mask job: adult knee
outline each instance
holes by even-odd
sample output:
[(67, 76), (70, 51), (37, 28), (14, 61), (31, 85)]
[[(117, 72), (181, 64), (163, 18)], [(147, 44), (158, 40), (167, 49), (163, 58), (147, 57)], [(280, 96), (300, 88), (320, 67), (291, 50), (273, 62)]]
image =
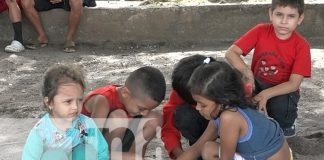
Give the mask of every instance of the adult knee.
[(34, 0), (22, 0), (21, 3), (21, 5), (25, 12), (29, 10), (30, 9), (34, 8), (35, 3)]
[(71, 8), (72, 12), (74, 10), (81, 10), (83, 1), (81, 0), (69, 0), (69, 4)]
[(206, 160), (210, 160), (215, 159), (218, 154), (219, 149), (218, 148), (218, 144), (217, 146), (216, 142), (206, 142), (203, 147), (202, 150), (202, 158)]

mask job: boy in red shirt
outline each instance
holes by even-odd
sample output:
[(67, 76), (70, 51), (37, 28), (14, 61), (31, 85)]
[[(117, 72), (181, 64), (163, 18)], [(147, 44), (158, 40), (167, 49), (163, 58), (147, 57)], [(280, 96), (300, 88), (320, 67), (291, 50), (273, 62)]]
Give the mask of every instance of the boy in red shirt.
[(20, 4), (20, 0), (0, 0), (0, 13), (8, 9), (10, 21), (12, 22), (12, 24), (14, 32), (14, 39), (11, 43), (11, 44), (6, 46), (5, 48), (5, 52), (13, 53), (17, 53), (22, 51), (25, 49), (23, 43), (22, 31), (21, 14), (20, 7), (19, 9)]
[[(300, 97), (299, 92), (299, 88), (304, 77), (311, 77), (311, 67), (310, 48), (308, 43), (300, 34), (295, 31), (296, 27), (301, 24), (304, 18), (304, 0), (272, 0), (272, 5), (269, 11), (269, 15), (271, 24), (259, 24), (246, 33), (236, 41), (228, 50), (225, 56), (228, 61), (245, 76), (252, 85), (256, 94), (253, 99), (257, 105), (259, 110), (264, 112), (277, 121), (283, 130), (286, 137), (290, 137), (295, 135), (295, 127), (294, 123), (297, 116), (297, 104)], [(246, 56), (254, 48), (251, 69), (244, 62), (240, 56)]]
[(177, 63), (172, 73), (172, 85), (173, 89), (171, 92), (170, 97), (167, 103), (163, 105), (163, 121), (161, 137), (167, 151), (168, 151), (170, 158), (176, 158), (181, 155), (183, 151), (180, 140), (181, 139), (181, 135), (187, 139), (188, 139), (190, 145), (194, 144), (199, 138), (205, 130), (209, 121), (203, 118), (195, 108), (196, 103), (193, 99), (189, 90), (188, 89), (187, 84), (194, 70), (203, 63), (205, 59), (212, 61), (216, 61), (212, 58), (208, 58), (202, 55), (193, 55), (182, 59)]
[[(165, 80), (163, 74), (157, 69), (153, 67), (142, 67), (132, 72), (126, 80), (125, 85), (110, 85), (95, 89), (87, 95), (84, 105), (82, 109), (82, 113), (94, 119), (98, 127), (103, 133), (110, 146), (112, 153), (111, 157), (117, 159), (120, 157), (115, 157), (113, 153), (121, 151), (117, 149), (120, 145), (122, 145), (123, 158), (130, 155), (144, 156), (145, 152), (146, 146), (155, 136), (157, 127), (161, 126), (161, 115), (152, 111), (155, 108), (161, 103), (165, 96), (166, 86)], [(122, 144), (111, 145), (114, 138), (119, 138)], [(144, 147), (139, 149), (138, 147), (141, 143)]]

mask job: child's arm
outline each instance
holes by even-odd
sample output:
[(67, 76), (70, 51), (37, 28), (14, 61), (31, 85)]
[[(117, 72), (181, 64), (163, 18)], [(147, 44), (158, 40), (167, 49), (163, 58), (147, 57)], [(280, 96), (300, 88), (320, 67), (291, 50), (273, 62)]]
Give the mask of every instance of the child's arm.
[(201, 155), (201, 150), (206, 142), (208, 141), (212, 141), (216, 140), (217, 136), (218, 136), (216, 127), (215, 126), (213, 120), (211, 120), (208, 125), (206, 129), (202, 135), (197, 141), (194, 145), (193, 145), (176, 159), (179, 160), (194, 160)]
[(239, 139), (240, 133), (242, 131), (241, 127), (243, 124), (242, 120), (238, 118), (235, 114), (237, 114), (237, 113), (229, 111), (230, 112), (224, 112), (221, 114), (220, 121), (220, 154), (220, 160), (226, 160), (233, 159), (234, 155), (236, 151), (236, 147)]
[(108, 100), (103, 96), (101, 95), (95, 95), (90, 98), (89, 99), (84, 105), (85, 106), (87, 110), (91, 112), (91, 118), (93, 118), (100, 131), (102, 131), (104, 127), (106, 120), (110, 111), (109, 106)]
[(281, 95), (287, 94), (295, 91), (298, 90), (303, 80), (304, 76), (297, 74), (291, 74), (289, 81), (282, 83), (270, 88), (266, 89), (262, 91), (254, 97), (254, 100), (257, 102), (259, 110), (262, 111), (266, 111), (266, 106), (267, 100), (271, 98), (276, 96)]
[(254, 78), (253, 73), (249, 67), (243, 60), (241, 57), (241, 56), (243, 53), (243, 52), (239, 47), (234, 44), (227, 50), (226, 54), (225, 52), (225, 57), (230, 64), (235, 68), (241, 72), (245, 79), (246, 79), (247, 83), (252, 84), (252, 88), (254, 89)]
[(41, 159), (43, 152), (43, 143), (36, 129), (33, 128), (29, 134), (24, 147), (22, 155), (22, 160), (28, 160)]

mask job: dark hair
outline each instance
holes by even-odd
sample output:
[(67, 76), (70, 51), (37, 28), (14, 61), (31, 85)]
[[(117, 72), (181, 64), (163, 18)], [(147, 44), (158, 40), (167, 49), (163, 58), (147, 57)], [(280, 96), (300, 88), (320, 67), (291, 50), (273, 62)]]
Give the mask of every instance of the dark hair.
[(138, 69), (132, 72), (126, 80), (125, 85), (131, 92), (134, 96), (140, 96), (144, 94), (144, 95), (148, 96), (153, 100), (159, 103), (161, 103), (165, 96), (166, 89), (166, 85), (164, 77), (162, 73), (156, 68), (148, 66), (146, 66)]
[(272, 0), (271, 10), (273, 11), (277, 6), (285, 6), (283, 7), (289, 6), (295, 8), (297, 8), (299, 13), (299, 17), (300, 16), (304, 13), (304, 0)]
[[(202, 55), (193, 55), (184, 58), (179, 61), (176, 65), (172, 73), (172, 87), (183, 100), (188, 103), (194, 105), (196, 104), (195, 100), (193, 99), (187, 84), (192, 74), (197, 67), (200, 66), (207, 57)], [(211, 61), (215, 61), (215, 59), (211, 58), (210, 57)]]
[(48, 69), (45, 73), (42, 89), (42, 96), (44, 97), (48, 97), (48, 102), (50, 103), (53, 99), (57, 92), (59, 85), (74, 82), (80, 84), (83, 90), (85, 90), (85, 86), (84, 75), (80, 67), (75, 65), (67, 64), (59, 64), (53, 66)]
[(208, 64), (203, 64), (196, 69), (190, 79), (188, 84), (190, 88), (192, 94), (197, 94), (224, 106), (232, 107), (237, 106), (241, 108), (246, 108), (248, 103), (245, 98), (243, 83), (241, 74), (237, 70), (233, 69), (230, 65), (225, 62), (219, 61), (215, 61), (217, 62), (212, 62)]

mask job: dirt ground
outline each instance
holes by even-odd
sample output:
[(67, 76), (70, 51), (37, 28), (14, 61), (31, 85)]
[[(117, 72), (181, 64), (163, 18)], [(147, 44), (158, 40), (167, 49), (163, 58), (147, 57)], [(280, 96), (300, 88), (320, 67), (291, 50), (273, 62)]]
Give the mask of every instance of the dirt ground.
[[(123, 84), (128, 73), (141, 66), (147, 65), (159, 68), (165, 76), (167, 81), (167, 96), (170, 90), (170, 75), (175, 63), (183, 57), (195, 54), (202, 54), (223, 59), (225, 47), (183, 50), (179, 49), (176, 50), (165, 47), (152, 46), (141, 48), (136, 47), (109, 49), (86, 45), (78, 46), (79, 52), (69, 54), (63, 53), (60, 45), (50, 45), (48, 47), (34, 51), (28, 50), (18, 54), (7, 54), (0, 50), (0, 151), (0, 160), (19, 159), (26, 136), (37, 120), (45, 112), (42, 106), (40, 91), (43, 73), (50, 65), (58, 63), (75, 63), (83, 66), (87, 76), (87, 93), (91, 90), (97, 87), (112, 83)], [(299, 103), (299, 116), (297, 120), (298, 131), (297, 136), (288, 140), (296, 159), (301, 160), (324, 160), (324, 97), (324, 87), (323, 83), (324, 75), (324, 48), (319, 49), (313, 48), (311, 52), (312, 54), (312, 78), (304, 80), (301, 87), (301, 93), (302, 97)], [(162, 143), (160, 139), (156, 138), (150, 144), (146, 155), (146, 159), (168, 159)], [(4, 48), (6, 43), (0, 41), (0, 48)], [(161, 105), (156, 110), (161, 111)], [(188, 143), (183, 139), (185, 145)]]

